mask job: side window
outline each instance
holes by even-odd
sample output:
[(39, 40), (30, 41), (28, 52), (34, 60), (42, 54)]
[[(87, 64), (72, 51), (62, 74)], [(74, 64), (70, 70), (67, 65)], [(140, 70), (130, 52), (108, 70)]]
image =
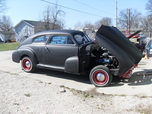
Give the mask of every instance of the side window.
[(78, 44), (83, 44), (89, 42), (89, 39), (84, 35), (83, 35), (78, 34), (74, 35), (74, 37)]
[(50, 44), (74, 44), (72, 40), (67, 36), (53, 36), (50, 41)]
[(45, 43), (49, 37), (49, 36), (44, 35), (42, 36), (38, 36), (33, 39), (32, 43)]

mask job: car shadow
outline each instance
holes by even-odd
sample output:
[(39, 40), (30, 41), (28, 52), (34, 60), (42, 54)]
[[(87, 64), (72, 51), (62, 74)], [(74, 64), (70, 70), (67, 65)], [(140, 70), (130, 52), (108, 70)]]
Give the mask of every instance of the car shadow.
[(143, 69), (143, 71), (139, 71), (134, 73), (132, 77), (132, 78), (129, 79), (129, 81), (128, 85), (133, 86), (147, 85), (152, 84), (152, 69)]
[(124, 86), (122, 85), (127, 84), (129, 86), (139, 86), (152, 84), (152, 69), (144, 69), (141, 71), (135, 72), (133, 73), (131, 78), (130, 79), (126, 79), (118, 77), (114, 77), (113, 81), (110, 87), (120, 86)]
[[(143, 71), (134, 72), (131, 78), (130, 79), (126, 79), (119, 77), (114, 77), (110, 86), (107, 87), (110, 87), (122, 86), (126, 84), (129, 86), (134, 86), (147, 85), (152, 84), (152, 69), (146, 70), (148, 69), (143, 69)], [(90, 79), (89, 81), (89, 76), (85, 75), (79, 75), (71, 74), (63, 72), (55, 71), (44, 69), (38, 69), (35, 73), (44, 75), (57, 78), (72, 80), (83, 83), (90, 84), (91, 84)]]
[(87, 84), (91, 84), (90, 79), (89, 81), (89, 76), (85, 75), (81, 75), (71, 74), (63, 72), (50, 70), (44, 69), (38, 69), (35, 73), (41, 74), (44, 75), (51, 77), (59, 78), (64, 79), (73, 80), (79, 82), (86, 83)]

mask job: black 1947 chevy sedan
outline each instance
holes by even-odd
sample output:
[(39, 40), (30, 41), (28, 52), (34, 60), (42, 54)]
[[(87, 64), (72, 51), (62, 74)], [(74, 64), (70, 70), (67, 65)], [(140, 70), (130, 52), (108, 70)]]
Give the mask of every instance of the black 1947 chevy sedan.
[(113, 76), (117, 76), (127, 78), (131, 77), (132, 71), (137, 65), (142, 58), (142, 54), (117, 28), (113, 27), (105, 26), (101, 26), (97, 32), (95, 37), (95, 41), (90, 40), (90, 38), (82, 32), (73, 30), (59, 30), (45, 31), (34, 35), (26, 39), (18, 48), (18, 49), (13, 52), (12, 56), (12, 60), (17, 63), (21, 62), (22, 69), (26, 72), (33, 72), (37, 68), (47, 68), (53, 70), (57, 70), (69, 73), (76, 74), (89, 74), (90, 81), (96, 86), (107, 86), (111, 83)]

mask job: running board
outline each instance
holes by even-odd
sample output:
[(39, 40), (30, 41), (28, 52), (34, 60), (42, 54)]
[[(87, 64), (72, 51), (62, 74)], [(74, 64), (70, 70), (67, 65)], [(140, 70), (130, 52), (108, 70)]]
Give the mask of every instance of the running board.
[(51, 69), (55, 70), (64, 71), (64, 67), (53, 66), (49, 65), (41, 64), (37, 64), (37, 67), (40, 68), (44, 68)]

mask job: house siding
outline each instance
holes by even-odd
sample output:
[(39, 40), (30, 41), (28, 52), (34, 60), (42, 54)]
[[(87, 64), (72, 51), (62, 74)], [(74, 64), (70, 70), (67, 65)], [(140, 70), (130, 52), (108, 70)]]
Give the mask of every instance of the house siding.
[(34, 34), (34, 27), (31, 26), (23, 22), (22, 23), (18, 25), (15, 29), (16, 39), (16, 41), (21, 42), (23, 41), (28, 37)]
[(9, 41), (15, 41), (15, 33), (12, 31), (0, 31), (0, 41), (6, 42)]
[[(45, 28), (46, 23), (39, 21), (33, 21), (27, 20), (23, 20), (15, 26), (15, 29), (16, 41), (21, 42), (22, 42), (30, 36), (38, 32), (40, 32), (46, 30), (46, 26)], [(58, 29), (60, 29), (58, 24), (57, 26), (56, 24), (55, 28)], [(49, 27), (50, 25), (50, 30), (52, 30), (51, 27), (52, 29), (52, 25), (50, 22)]]

